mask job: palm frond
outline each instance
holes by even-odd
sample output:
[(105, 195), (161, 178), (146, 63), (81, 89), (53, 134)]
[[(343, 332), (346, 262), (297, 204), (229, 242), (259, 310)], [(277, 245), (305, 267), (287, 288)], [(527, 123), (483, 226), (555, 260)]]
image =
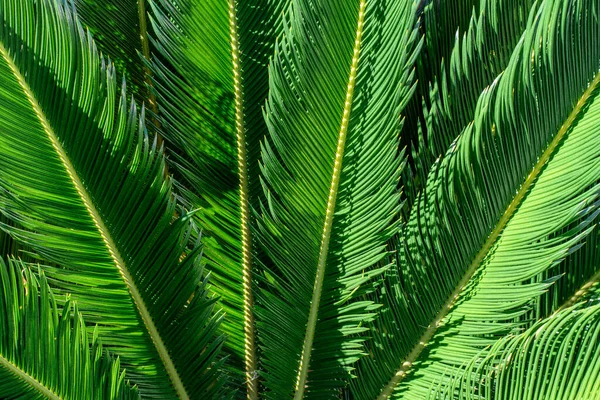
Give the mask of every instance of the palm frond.
[(7, 399), (43, 398), (48, 399), (139, 399), (137, 388), (132, 388), (125, 380), (125, 372), (120, 370), (119, 360), (105, 353), (95, 333), (90, 341), (86, 326), (76, 305), (67, 300), (65, 306), (59, 311), (57, 303), (45, 277), (40, 270), (36, 277), (24, 264), (17, 261), (0, 259), (0, 354), (0, 397)]
[(430, 399), (451, 398), (464, 400), (489, 399), (501, 400), (505, 399), (592, 400), (600, 397), (600, 304), (589, 307), (578, 305), (561, 311), (552, 317), (537, 323), (523, 333), (501, 339), (489, 349), (473, 358), (452, 380), (452, 384), (435, 388), (430, 395)]
[(353, 364), (363, 353), (361, 342), (365, 339), (355, 335), (365, 331), (363, 324), (372, 319), (377, 305), (362, 297), (372, 289), (373, 277), (382, 273), (385, 268), (376, 266), (386, 253), (386, 243), (397, 228), (396, 218), (401, 206), (397, 187), (404, 158), (398, 152), (401, 113), (414, 90), (414, 73), (410, 68), (418, 48), (416, 21), (412, 1), (359, 2), (355, 1), (294, 1), (284, 20), (284, 33), (277, 45), (274, 59), (270, 67), (270, 91), (265, 113), (270, 133), (263, 149), (262, 168), (266, 199), (262, 206), (259, 221), (259, 238), (271, 262), (265, 267), (264, 288), (259, 291), (258, 325), (267, 398), (303, 397), (326, 398), (338, 395)]
[[(419, 178), (427, 176), (436, 159), (444, 155), (451, 144), (471, 121), (480, 94), (506, 67), (514, 49), (527, 25), (528, 17), (536, 14), (531, 12), (534, 0), (517, 1), (509, 0), (482, 0), (478, 7), (479, 12), (474, 12), (468, 25), (458, 29), (452, 50), (442, 58), (435, 77), (430, 81), (423, 107), (424, 122), (419, 128), (420, 133), (417, 147), (413, 149), (413, 168), (412, 175)], [(425, 183), (418, 180), (405, 179), (405, 188), (409, 202), (415, 198)], [(453, 4), (442, 2), (449, 8), (454, 8)]]
[(600, 147), (593, 126), (598, 112), (597, 93), (600, 52), (580, 50), (591, 47), (600, 29), (595, 13), (600, 5), (592, 0), (576, 3), (549, 0), (542, 3), (516, 47), (506, 70), (480, 97), (474, 115), (474, 122), (467, 127), (430, 174), (426, 190), (415, 207), (405, 234), (406, 246), (400, 261), (398, 319), (387, 330), (403, 340), (403, 357), (397, 361), (395, 372), (379, 395), (383, 399), (394, 393), (399, 398), (422, 399), (438, 378), (508, 332), (528, 326), (520, 317), (530, 310), (532, 300), (542, 295), (554, 279), (540, 281), (535, 279), (578, 249), (597, 213)]
[(160, 105), (162, 133), (169, 143), (171, 168), (180, 182), (178, 186), (183, 203), (188, 209), (199, 209), (194, 218), (202, 229), (208, 269), (212, 272), (213, 291), (220, 296), (220, 304), (228, 316), (221, 327), (228, 337), (225, 347), (236, 356), (230, 361), (234, 366), (244, 360), (249, 392), (256, 396), (256, 356), (251, 279), (256, 248), (253, 242), (250, 211), (262, 191), (258, 179), (259, 143), (267, 133), (262, 111), (268, 88), (267, 66), (280, 24), (278, 20), (287, 1), (225, 1), (155, 0), (151, 3), (155, 17), (153, 24), (156, 35), (154, 45), (167, 64), (157, 59), (153, 66), (156, 90)]
[(419, 21), (419, 30), (422, 35), (424, 44), (415, 62), (414, 67), (416, 72), (417, 86), (415, 93), (408, 103), (405, 112), (406, 118), (401, 137), (401, 147), (408, 149), (408, 163), (410, 167), (403, 170), (403, 195), (406, 200), (403, 210), (403, 219), (408, 219), (409, 212), (421, 188), (425, 183), (428, 174), (422, 170), (422, 161), (415, 153), (425, 151), (425, 145), (420, 138), (426, 116), (424, 112), (430, 105), (429, 93), (431, 85), (441, 80), (452, 51), (457, 33), (465, 30), (469, 24), (469, 19), (479, 6), (480, 0), (456, 0), (451, 2), (434, 0), (417, 0), (416, 15)]
[(73, 0), (82, 24), (89, 29), (99, 50), (113, 61), (118, 72), (126, 76), (128, 83), (129, 91), (134, 94), (137, 101), (149, 104), (153, 102), (152, 94), (146, 86), (149, 82), (148, 70), (142, 61), (142, 56), (149, 61), (151, 52), (150, 48), (146, 7), (146, 0)]
[[(482, 90), (493, 81), (509, 62), (512, 51), (524, 31), (527, 21), (523, 16), (531, 8), (533, 1), (507, 1), (503, 0), (491, 1), (483, 0), (479, 6), (479, 15), (473, 14), (467, 31), (463, 34), (458, 28), (456, 42), (448, 62), (442, 60), (438, 75), (430, 85), (431, 90), (425, 111), (427, 139), (422, 137), (417, 151), (413, 150), (413, 168), (405, 168), (403, 180), (406, 197), (405, 209), (409, 210), (424, 185), (419, 179), (426, 177), (431, 167), (435, 167), (435, 160), (447, 150), (450, 144), (472, 120), (478, 97)], [(369, 343), (369, 356), (361, 360), (358, 366), (360, 379), (351, 382), (353, 396), (360, 399), (371, 399), (377, 396), (383, 383), (398, 369), (397, 360), (402, 358), (407, 351), (403, 342), (390, 328), (406, 318), (402, 313), (406, 311), (407, 305), (401, 293), (404, 284), (397, 267), (402, 264), (401, 256), (405, 240), (399, 236), (390, 246), (396, 250), (386, 262), (396, 265), (386, 272), (385, 279), (374, 297), (375, 301), (383, 305), (372, 328), (373, 339)], [(430, 4), (426, 14), (435, 12), (434, 4)], [(431, 36), (435, 37), (435, 33), (428, 33), (425, 37)]]
[(150, 143), (134, 104), (127, 108), (124, 86), (119, 100), (114, 68), (99, 57), (95, 45), (84, 31), (66, 2), (51, 0), (1, 0), (0, 5), (0, 154), (0, 211), (24, 229), (2, 225), (11, 235), (29, 246), (42, 258), (61, 266), (44, 269), (52, 285), (72, 294), (88, 323), (97, 323), (106, 348), (117, 352), (144, 396), (158, 398), (211, 396), (220, 392), (218, 352), (223, 339), (216, 334), (220, 315), (212, 313), (214, 300), (208, 297), (199, 256), (199, 248), (188, 248), (189, 215), (173, 220), (175, 205), (169, 182), (163, 176), (165, 166), (161, 151)]

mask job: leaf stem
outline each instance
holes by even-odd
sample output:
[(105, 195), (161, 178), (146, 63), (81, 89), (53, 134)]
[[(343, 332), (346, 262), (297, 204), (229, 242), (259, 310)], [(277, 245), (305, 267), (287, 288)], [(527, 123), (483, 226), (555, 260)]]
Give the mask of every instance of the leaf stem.
[(0, 366), (4, 367), (8, 370), (14, 375), (20, 378), (32, 387), (39, 392), (46, 398), (52, 400), (63, 400), (59, 396), (34, 378), (5, 358), (4, 356), (0, 355)]
[(598, 73), (583, 94), (570, 114), (544, 152), (507, 208), (483, 246), (448, 299), (412, 350), (402, 362), (399, 369), (379, 395), (378, 400), (385, 400), (391, 395), (396, 387), (406, 376), (412, 366), (451, 310), (462, 292), (473, 276), (479, 268), (481, 263), (484, 259), (521, 203), (525, 196), (556, 149), (573, 124), (582, 109), (600, 82), (600, 73)]
[(307, 324), (307, 328), (300, 361), (296, 385), (295, 400), (301, 400), (304, 394), (314, 338), (322, 289), (324, 281), (326, 264), (337, 197), (338, 188), (340, 180), (343, 158), (350, 117), (360, 55), (366, 5), (366, 0), (361, 0), (359, 10), (357, 28), (353, 51), (353, 55), (339, 134), (325, 218), (313, 292)]
[(236, 6), (236, 0), (229, 0), (229, 15), (231, 50), (234, 84), (237, 151), (239, 185), (242, 243), (242, 263), (244, 330), (245, 369), (247, 392), (247, 399), (256, 400), (258, 396), (258, 384), (256, 366), (256, 356), (253, 307), (252, 278), (252, 263), (250, 221), (249, 191), (245, 124), (244, 117), (244, 104), (241, 72), (239, 42), (237, 27)]

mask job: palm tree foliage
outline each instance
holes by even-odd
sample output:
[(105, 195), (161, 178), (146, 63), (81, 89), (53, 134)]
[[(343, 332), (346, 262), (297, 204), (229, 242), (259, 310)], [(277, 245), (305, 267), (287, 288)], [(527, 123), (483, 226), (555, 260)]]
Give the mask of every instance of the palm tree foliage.
[(314, 399), (593, 399), (600, 396), (600, 305), (600, 243), (596, 225), (600, 211), (600, 138), (598, 134), (600, 69), (600, 0), (252, 0), (0, 0), (0, 398)]

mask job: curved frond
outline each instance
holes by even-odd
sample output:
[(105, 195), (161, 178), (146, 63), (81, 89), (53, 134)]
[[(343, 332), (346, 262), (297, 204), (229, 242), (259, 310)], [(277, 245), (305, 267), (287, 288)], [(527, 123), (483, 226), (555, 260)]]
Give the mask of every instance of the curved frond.
[(220, 389), (218, 352), (223, 338), (216, 337), (219, 315), (212, 315), (214, 300), (208, 298), (197, 249), (188, 249), (189, 215), (173, 220), (175, 205), (168, 182), (163, 175), (165, 166), (161, 152), (149, 140), (133, 104), (127, 108), (124, 89), (119, 101), (114, 69), (99, 57), (95, 45), (84, 31), (67, 3), (54, 0), (1, 0), (0, 5), (0, 164), (0, 211), (24, 229), (1, 225), (14, 237), (28, 245), (41, 257), (60, 266), (44, 268), (52, 285), (72, 294), (88, 323), (97, 323), (107, 349), (118, 352), (132, 379), (138, 384), (142, 395), (162, 399), (178, 396), (184, 398), (216, 394)]
[[(447, 53), (440, 61), (434, 57), (429, 61), (430, 71), (436, 70), (437, 76), (431, 76), (432, 82), (427, 81), (425, 86), (432, 88), (423, 107), (426, 117), (421, 138), (418, 148), (413, 149), (411, 167), (403, 170), (403, 186), (406, 197), (404, 210), (409, 211), (426, 183), (421, 180), (428, 175), (430, 168), (436, 168), (435, 160), (445, 152), (451, 143), (471, 121), (480, 93), (506, 68), (511, 55), (527, 24), (527, 12), (531, 9), (533, 1), (482, 0), (478, 5), (479, 13), (473, 13), (467, 31), (463, 33), (462, 27), (467, 28), (466, 22), (459, 23), (468, 10), (474, 10), (473, 4), (460, 3), (456, 5), (429, 3), (424, 10), (423, 23), (426, 30), (425, 38), (428, 46), (435, 50), (423, 49), (420, 60), (427, 59), (428, 54)], [(407, 305), (401, 293), (404, 283), (397, 266), (402, 264), (401, 255), (403, 251), (404, 240), (400, 234), (391, 245), (396, 251), (387, 261), (396, 266), (387, 271), (381, 287), (376, 294), (375, 301), (382, 304), (378, 318), (371, 329), (373, 338), (369, 343), (369, 357), (363, 358), (357, 366), (360, 378), (351, 382), (352, 392), (355, 397), (361, 399), (371, 399), (377, 396), (382, 386), (397, 369), (397, 361), (407, 353), (404, 343), (390, 328), (406, 318)], [(451, 39), (446, 34), (436, 33), (436, 29), (449, 28), (444, 25), (430, 25), (440, 16), (458, 25), (453, 51), (435, 49)], [(436, 63), (440, 64), (437, 68), (431, 64)]]
[[(528, 16), (535, 17), (534, 0), (481, 0), (478, 12), (474, 12), (468, 25), (458, 29), (452, 50), (441, 61), (437, 75), (430, 83), (427, 98), (423, 106), (424, 122), (420, 128), (420, 135), (417, 149), (413, 149), (414, 165), (413, 176), (426, 177), (438, 158), (444, 155), (451, 144), (472, 120), (477, 101), (481, 93), (507, 66), (513, 51), (527, 26)], [(404, 179), (409, 201), (418, 194), (425, 182)]]
[(253, 243), (251, 210), (262, 191), (258, 180), (260, 143), (267, 131), (262, 112), (268, 89), (268, 63), (280, 25), (278, 21), (289, 0), (229, 1), (152, 0), (155, 38), (154, 45), (169, 66), (156, 59), (153, 65), (156, 91), (160, 104), (162, 133), (169, 143), (172, 172), (176, 174), (183, 203), (190, 209), (199, 209), (194, 218), (202, 229), (207, 264), (212, 276), (213, 291), (220, 296), (220, 304), (228, 316), (221, 326), (228, 337), (225, 347), (235, 355), (230, 363), (235, 366), (244, 360), (249, 393), (257, 394), (256, 352), (253, 309), (252, 276), (256, 247)]
[(259, 293), (258, 323), (267, 398), (329, 398), (339, 394), (354, 362), (363, 354), (361, 332), (365, 331), (363, 324), (373, 319), (377, 305), (363, 297), (373, 287), (373, 278), (385, 270), (377, 265), (386, 253), (386, 243), (397, 228), (396, 218), (400, 209), (398, 186), (403, 159), (398, 153), (401, 113), (414, 89), (414, 73), (411, 69), (418, 45), (415, 15), (412, 1), (346, 1), (295, 1), (284, 18), (284, 33), (277, 45), (274, 59), (270, 67), (270, 91), (265, 113), (270, 135), (263, 148), (262, 165), (266, 201), (262, 204), (258, 235), (272, 264), (267, 264), (264, 287)]
[(54, 296), (42, 271), (37, 276), (21, 263), (11, 260), (7, 263), (0, 258), (0, 334), (0, 397), (6, 399), (135, 399), (139, 398), (136, 388), (131, 388), (125, 380), (125, 371), (120, 370), (119, 361), (104, 352), (95, 331), (91, 341), (81, 314), (72, 302), (67, 301), (60, 313)]
[(600, 61), (600, 52), (587, 50), (598, 36), (600, 29), (595, 13), (600, 5), (593, 0), (576, 3), (548, 0), (542, 3), (516, 47), (506, 70), (479, 98), (473, 123), (469, 125), (430, 175), (426, 191), (413, 211), (406, 233), (406, 249), (401, 258), (398, 294), (401, 298), (397, 315), (402, 316), (388, 330), (403, 339), (403, 357), (397, 361), (395, 373), (379, 395), (383, 399), (394, 393), (399, 398), (422, 399), (436, 380), (451, 368), (456, 367), (505, 334), (528, 326), (521, 318), (532, 307), (532, 300), (542, 295), (554, 279), (541, 281), (536, 278), (550, 269), (579, 247), (597, 213), (600, 145), (594, 123), (600, 110), (597, 99)]
[(547, 319), (539, 322), (523, 333), (501, 339), (483, 354), (475, 356), (452, 381), (452, 384), (432, 391), (430, 398), (449, 398), (465, 400), (486, 399), (500, 400), (505, 399), (588, 400), (597, 399), (600, 395), (600, 305), (587, 308), (579, 306), (566, 309)]
[(462, 32), (468, 28), (471, 15), (479, 8), (481, 0), (458, 0), (450, 1), (428, 0), (417, 0), (416, 16), (419, 21), (419, 29), (423, 39), (423, 46), (414, 64), (416, 75), (417, 85), (415, 93), (411, 98), (406, 107), (406, 121), (403, 127), (401, 139), (401, 147), (408, 149), (409, 168), (404, 168), (402, 181), (403, 187), (403, 195), (406, 200), (403, 210), (404, 219), (408, 219), (409, 212), (427, 178), (427, 170), (431, 165), (422, 165), (426, 160), (421, 159), (420, 153), (426, 151), (421, 132), (424, 128), (427, 108), (431, 105), (429, 93), (431, 85), (441, 81), (453, 49), (457, 32)]

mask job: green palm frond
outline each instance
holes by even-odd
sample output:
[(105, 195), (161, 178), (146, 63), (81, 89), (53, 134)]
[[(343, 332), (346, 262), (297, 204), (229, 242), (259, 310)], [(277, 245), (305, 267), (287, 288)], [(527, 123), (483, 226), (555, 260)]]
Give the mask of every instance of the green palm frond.
[(559, 400), (596, 400), (600, 395), (600, 305), (585, 307), (579, 305), (561, 311), (547, 320), (540, 321), (523, 333), (501, 339), (482, 355), (478, 355), (466, 365), (454, 379), (451, 385), (432, 391), (429, 398), (452, 398), (464, 400), (487, 399), (515, 399), (532, 400), (536, 399)]
[[(527, 321), (520, 318), (529, 311), (533, 300), (543, 294), (555, 279), (540, 281), (536, 278), (553, 268), (575, 250), (588, 233), (597, 212), (600, 146), (593, 127), (597, 116), (596, 91), (600, 54), (594, 50), (582, 52), (597, 37), (600, 27), (594, 15), (600, 4), (592, 0), (576, 3), (549, 0), (542, 3), (516, 47), (506, 70), (480, 97), (471, 123), (430, 174), (426, 190), (413, 210), (405, 235), (405, 249), (400, 258), (397, 294), (401, 296), (395, 324), (386, 329), (402, 343), (404, 356), (396, 362), (395, 372), (380, 392), (381, 399), (394, 393), (397, 398), (422, 399), (438, 379), (450, 369), (459, 366), (483, 348), (506, 334), (527, 326)], [(381, 372), (390, 367), (382, 363)], [(595, 273), (587, 270), (587, 278)]]
[(95, 332), (91, 339), (77, 306), (68, 301), (60, 311), (43, 272), (35, 276), (28, 267), (17, 261), (0, 259), (0, 334), (0, 396), (4, 399), (106, 399), (139, 399), (137, 389), (131, 388), (125, 380), (125, 373), (120, 370), (119, 361), (104, 352)]
[(163, 177), (165, 165), (161, 152), (150, 142), (133, 103), (128, 108), (124, 93), (118, 96), (114, 67), (99, 58), (94, 44), (83, 30), (68, 4), (61, 0), (1, 0), (0, 8), (0, 168), (3, 172), (0, 181), (0, 211), (24, 229), (2, 225), (11, 235), (29, 246), (42, 258), (61, 266), (47, 267), (44, 271), (53, 285), (68, 293), (76, 300), (88, 323), (95, 323), (107, 349), (118, 352), (122, 363), (139, 386), (141, 395), (155, 398), (213, 396), (220, 391), (218, 351), (224, 338), (217, 337), (219, 315), (212, 315), (214, 300), (208, 297), (197, 248), (188, 248), (189, 215), (173, 220), (175, 205), (169, 182)]
[(411, 69), (418, 46), (416, 22), (412, 1), (355, 2), (296, 1), (284, 19), (284, 34), (278, 42), (270, 71), (270, 91), (265, 113), (270, 135), (263, 148), (262, 168), (266, 197), (259, 221), (259, 237), (272, 264), (266, 265), (265, 286), (259, 293), (258, 323), (267, 398), (329, 398), (338, 394), (354, 362), (364, 353), (361, 344), (364, 338), (355, 335), (365, 331), (364, 323), (373, 319), (377, 305), (362, 297), (373, 288), (373, 278), (385, 270), (377, 264), (386, 255), (386, 243), (397, 228), (396, 218), (401, 206), (397, 188), (403, 160), (398, 151), (401, 113), (414, 90), (414, 74)]
[[(453, 49), (441, 62), (437, 76), (431, 80), (429, 93), (423, 111), (425, 122), (421, 127), (418, 149), (413, 151), (415, 171), (413, 176), (422, 177), (427, 176), (436, 159), (444, 155), (451, 144), (471, 121), (480, 94), (506, 67), (514, 49), (527, 25), (528, 15), (534, 16), (535, 12), (531, 12), (534, 0), (517, 1), (509, 0), (481, 0), (478, 13), (472, 15), (469, 25), (457, 31)], [(410, 193), (418, 193), (422, 188), (419, 183), (406, 180), (406, 190)]]
[(288, 1), (227, 1), (153, 0), (152, 4), (155, 34), (154, 45), (165, 62), (156, 59), (153, 66), (155, 87), (160, 107), (162, 130), (171, 150), (171, 169), (180, 182), (179, 193), (185, 206), (190, 209), (199, 209), (194, 218), (202, 229), (207, 267), (212, 273), (211, 283), (227, 316), (221, 328), (229, 336), (225, 346), (235, 355), (230, 363), (235, 366), (244, 360), (248, 390), (254, 397), (258, 389), (252, 290), (251, 286), (254, 254), (256, 249), (251, 231), (251, 209), (262, 192), (259, 182), (259, 143), (267, 133), (262, 111), (268, 88), (268, 62), (280, 24), (278, 20)]
[(154, 99), (152, 93), (147, 89), (147, 85), (150, 81), (147, 68), (142, 61), (142, 56), (149, 61), (151, 52), (148, 30), (149, 26), (148, 21), (146, 0), (73, 0), (82, 24), (89, 29), (99, 50), (113, 61), (119, 74), (124, 74), (127, 78), (129, 90), (140, 103), (144, 102), (153, 106)]
[[(413, 151), (413, 169), (405, 168), (403, 180), (409, 210), (423, 185), (418, 179), (426, 176), (436, 160), (472, 120), (479, 95), (507, 65), (515, 45), (519, 40), (527, 24), (527, 18), (523, 18), (524, 11), (531, 8), (533, 1), (518, 1), (516, 5), (511, 0), (483, 1), (479, 7), (481, 13), (472, 16), (468, 29), (463, 35), (460, 31), (448, 63), (442, 62), (439, 75), (433, 83), (429, 101), (430, 106), (425, 106), (427, 138), (422, 137), (417, 151)], [(406, 300), (402, 294), (403, 278), (396, 267), (389, 270), (375, 300), (383, 305), (372, 329), (373, 339), (369, 344), (370, 356), (361, 360), (358, 366), (364, 378), (351, 383), (353, 395), (362, 400), (376, 397), (384, 380), (389, 378), (398, 368), (397, 361), (408, 352), (402, 340), (389, 329), (409, 317), (403, 314), (407, 309)], [(389, 257), (388, 263), (402, 265), (401, 253), (404, 240), (397, 237), (390, 246), (398, 250)], [(427, 12), (432, 13), (434, 8), (432, 4)]]
[(462, 32), (468, 27), (470, 15), (479, 7), (480, 0), (460, 0), (450, 1), (428, 0), (418, 0), (417, 4), (416, 15), (419, 21), (419, 28), (424, 43), (419, 55), (415, 60), (414, 68), (416, 72), (417, 88), (406, 108), (406, 118), (401, 137), (401, 146), (408, 149), (409, 166), (413, 168), (405, 168), (403, 172), (403, 195), (406, 200), (403, 211), (406, 220), (413, 204), (426, 180), (428, 164), (424, 164), (420, 157), (420, 153), (427, 150), (421, 138), (426, 118), (424, 111), (431, 106), (429, 93), (431, 85), (441, 80), (454, 46), (456, 34)]

